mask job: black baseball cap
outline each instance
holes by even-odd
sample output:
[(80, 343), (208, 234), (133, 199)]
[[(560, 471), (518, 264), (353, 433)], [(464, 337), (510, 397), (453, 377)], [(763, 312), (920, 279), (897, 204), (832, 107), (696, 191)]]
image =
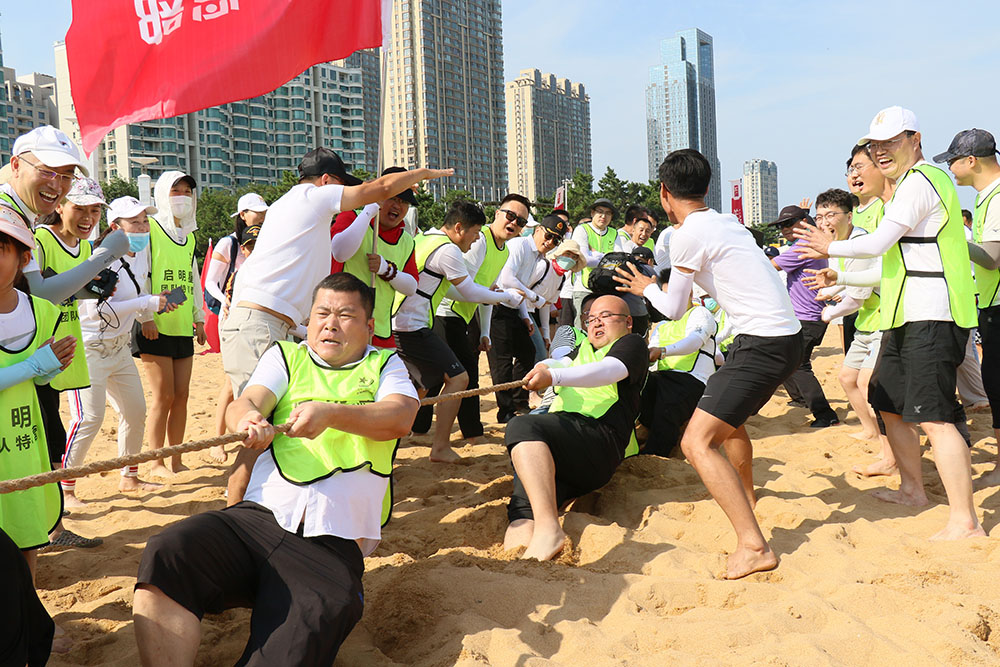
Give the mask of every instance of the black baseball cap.
[(612, 219), (616, 216), (617, 212), (616, 208), (610, 200), (606, 198), (597, 198), (592, 204), (590, 208), (591, 213), (595, 209), (600, 206), (606, 207), (612, 211)]
[(300, 178), (321, 176), (327, 174), (339, 177), (344, 185), (352, 186), (361, 184), (362, 180), (348, 173), (341, 159), (337, 153), (324, 147), (320, 147), (305, 154), (298, 166)]
[(933, 157), (933, 161), (939, 163), (949, 162), (954, 159), (968, 156), (983, 157), (993, 156), (997, 152), (996, 143), (992, 134), (984, 130), (974, 128), (959, 132), (954, 138), (946, 151)]
[(810, 224), (813, 224), (813, 221), (807, 210), (795, 205), (790, 205), (781, 209), (778, 219), (767, 224), (770, 226), (786, 226), (804, 219)]
[(557, 215), (551, 214), (546, 216), (545, 216), (539, 224), (542, 227), (557, 234), (561, 237), (565, 235), (567, 227), (566, 222), (560, 217)]
[[(406, 202), (412, 206), (416, 206), (417, 202), (414, 191), (409, 187), (402, 192), (394, 196), (399, 198)], [(381, 175), (384, 176), (388, 174), (406, 172), (408, 169), (394, 165), (393, 167), (388, 167), (384, 169)]]
[(645, 246), (638, 246), (631, 251), (631, 256), (641, 260), (645, 260), (646, 261), (654, 259), (654, 254), (652, 250)]

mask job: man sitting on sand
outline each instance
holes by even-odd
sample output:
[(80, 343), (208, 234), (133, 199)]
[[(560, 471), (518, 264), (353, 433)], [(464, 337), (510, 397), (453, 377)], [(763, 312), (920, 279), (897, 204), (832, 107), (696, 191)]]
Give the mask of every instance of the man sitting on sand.
[[(306, 342), (299, 345), (280, 341), (265, 352), (240, 396), (227, 410), (227, 423), (232, 431), (249, 431), (244, 447), (267, 451), (256, 459), (244, 501), (220, 511), (205, 512), (174, 524), (149, 541), (139, 568), (134, 600), (134, 624), (141, 661), (145, 665), (193, 665), (199, 644), (201, 616), (240, 606), (253, 607), (249, 641), (238, 664), (332, 665), (340, 645), (363, 614), (362, 559), (375, 549), (391, 508), (391, 471), (398, 439), (407, 433), (418, 408), (416, 392), (400, 359), (391, 351), (368, 345), (374, 327), (372, 290), (351, 274), (339, 273), (323, 279), (314, 292)], [(292, 424), (287, 434), (277, 434), (265, 415), (272, 415), (275, 422)]]
[(527, 546), (523, 558), (551, 559), (561, 551), (566, 537), (558, 521), (558, 509), (569, 501), (598, 489), (608, 482), (624, 458), (639, 410), (641, 390), (646, 378), (648, 354), (644, 338), (631, 333), (631, 317), (623, 299), (608, 295), (593, 300), (587, 323), (587, 341), (583, 342), (573, 357), (557, 361), (549, 359), (538, 364), (526, 375), (528, 390), (540, 391), (550, 386), (556, 387), (557, 396), (548, 413), (514, 417), (506, 429), (506, 443), (515, 471), (514, 489), (508, 508), (509, 525), (504, 540), (506, 550)]

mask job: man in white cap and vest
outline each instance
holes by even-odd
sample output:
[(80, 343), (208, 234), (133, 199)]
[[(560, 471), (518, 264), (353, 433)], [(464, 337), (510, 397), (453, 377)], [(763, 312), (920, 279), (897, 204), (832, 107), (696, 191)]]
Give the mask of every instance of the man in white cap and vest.
[(879, 489), (872, 494), (882, 500), (915, 507), (928, 505), (922, 474), (919, 436), (910, 424), (919, 424), (931, 442), (935, 461), (950, 504), (949, 521), (931, 540), (952, 540), (985, 535), (973, 503), (970, 452), (954, 422), (959, 411), (955, 396), (956, 372), (963, 360), (970, 330), (977, 325), (975, 292), (960, 206), (953, 182), (946, 171), (927, 162), (923, 156), (918, 121), (912, 111), (894, 105), (877, 113), (868, 132), (858, 143), (868, 145), (870, 155), (884, 176), (895, 183), (893, 195), (885, 205), (883, 218), (873, 233), (852, 239), (835, 241), (833, 233), (813, 228), (799, 229), (795, 235), (806, 242), (792, 250), (814, 257), (872, 257), (882, 255), (881, 312), (882, 346), (869, 401), (882, 415), (901, 476), (900, 490)]

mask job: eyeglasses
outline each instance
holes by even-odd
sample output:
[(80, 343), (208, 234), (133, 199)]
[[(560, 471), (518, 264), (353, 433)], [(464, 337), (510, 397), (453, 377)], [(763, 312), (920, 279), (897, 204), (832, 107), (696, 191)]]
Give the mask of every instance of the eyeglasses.
[(43, 179), (51, 181), (58, 178), (60, 183), (64, 185), (71, 185), (76, 178), (75, 174), (62, 174), (48, 169), (44, 169), (33, 163), (23, 158), (20, 158), (21, 161), (33, 167)]
[(832, 222), (837, 216), (841, 215), (845, 215), (848, 213), (845, 211), (833, 211), (826, 214), (817, 214), (815, 217), (816, 222), (820, 222), (827, 221)]
[(611, 210), (604, 208), (599, 208), (592, 211), (592, 217), (599, 215), (606, 217), (610, 217), (614, 214)]
[(588, 318), (584, 320), (584, 324), (588, 327), (597, 323), (605, 321), (617, 317), (629, 317), (629, 314), (614, 313), (608, 312), (604, 312)]
[(780, 222), (778, 226), (779, 226), (780, 229), (785, 229), (791, 227), (792, 227), (797, 224), (798, 220), (791, 220), (793, 221), (788, 221)]
[(504, 213), (508, 222), (514, 222), (520, 227), (524, 227), (527, 223), (527, 219), (518, 215), (514, 212), (507, 209), (498, 209)]
[(845, 174), (848, 177), (855, 173), (859, 175), (871, 165), (871, 163), (867, 163), (869, 164), (850, 165), (847, 170)]
[(906, 135), (904, 135), (885, 141), (870, 141), (868, 145), (869, 151), (872, 154), (878, 151), (891, 152), (898, 148)]

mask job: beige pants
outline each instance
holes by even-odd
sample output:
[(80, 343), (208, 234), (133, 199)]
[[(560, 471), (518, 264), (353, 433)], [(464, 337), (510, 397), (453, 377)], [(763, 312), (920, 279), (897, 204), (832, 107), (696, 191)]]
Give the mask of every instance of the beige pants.
[(290, 327), (286, 322), (266, 312), (239, 306), (231, 308), (227, 317), (220, 328), (220, 344), (224, 370), (231, 381), (235, 398), (240, 395), (264, 352), (275, 342), (287, 339)]

